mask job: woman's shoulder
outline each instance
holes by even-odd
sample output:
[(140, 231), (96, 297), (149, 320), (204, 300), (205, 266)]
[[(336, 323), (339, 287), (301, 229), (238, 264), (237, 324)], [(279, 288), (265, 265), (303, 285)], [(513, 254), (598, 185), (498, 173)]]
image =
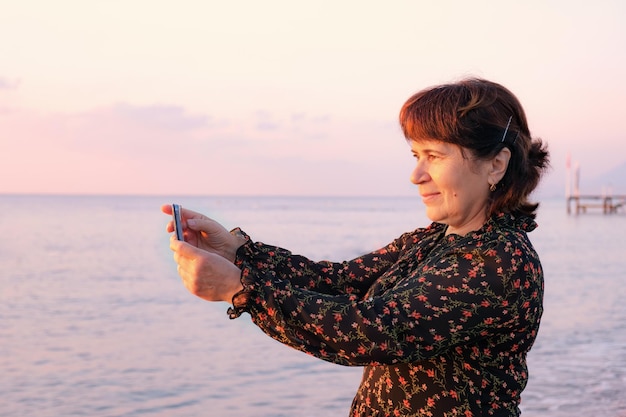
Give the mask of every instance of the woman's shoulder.
[(512, 213), (498, 212), (491, 217), (490, 221), (502, 228), (506, 229), (510, 229), (514, 231), (531, 232), (537, 228), (537, 224), (533, 217), (522, 213)]
[(473, 248), (480, 249), (485, 252), (494, 253), (495, 250), (500, 256), (507, 254), (518, 257), (525, 257), (529, 256), (533, 258), (538, 257), (528, 237), (527, 233), (535, 229), (537, 225), (535, 221), (532, 217), (525, 215), (519, 215), (501, 212), (496, 214), (490, 218), (481, 230), (475, 233), (468, 243)]

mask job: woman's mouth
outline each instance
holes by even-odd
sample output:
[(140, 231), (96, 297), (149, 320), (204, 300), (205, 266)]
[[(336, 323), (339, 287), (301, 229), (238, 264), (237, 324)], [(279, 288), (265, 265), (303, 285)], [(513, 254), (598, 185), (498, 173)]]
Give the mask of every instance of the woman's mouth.
[(422, 193), (420, 194), (424, 203), (426, 204), (430, 202), (440, 195), (439, 193), (435, 192), (431, 193)]

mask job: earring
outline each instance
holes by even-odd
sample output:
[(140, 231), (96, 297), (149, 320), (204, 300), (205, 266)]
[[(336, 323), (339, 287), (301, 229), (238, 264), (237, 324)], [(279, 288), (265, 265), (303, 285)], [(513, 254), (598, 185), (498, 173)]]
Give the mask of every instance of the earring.
[(490, 184), (489, 190), (492, 192), (494, 192), (496, 189), (496, 184), (494, 183), (495, 184)]

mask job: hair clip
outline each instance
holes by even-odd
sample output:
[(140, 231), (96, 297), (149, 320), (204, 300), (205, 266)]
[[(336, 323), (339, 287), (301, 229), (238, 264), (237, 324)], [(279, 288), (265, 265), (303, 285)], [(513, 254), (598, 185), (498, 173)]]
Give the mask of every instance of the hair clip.
[(507, 123), (504, 133), (502, 137), (501, 142), (503, 142), (505, 141), (512, 118), (512, 116), (510, 116)]
[[(504, 143), (506, 141), (509, 128), (512, 120), (512, 116), (510, 116), (507, 123), (504, 133), (501, 140), (501, 143)], [(511, 141), (510, 142), (511, 145), (514, 144), (519, 136), (519, 132), (518, 131), (514, 139)]]

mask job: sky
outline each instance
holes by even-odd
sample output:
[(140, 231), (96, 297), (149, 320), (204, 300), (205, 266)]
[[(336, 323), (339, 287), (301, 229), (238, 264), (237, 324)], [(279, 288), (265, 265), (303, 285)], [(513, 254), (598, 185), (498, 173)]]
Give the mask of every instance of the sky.
[(525, 108), (532, 134), (548, 142), (553, 164), (541, 187), (542, 192), (564, 193), (567, 155), (581, 168), (581, 183), (626, 163), (626, 129), (623, 116), (626, 96), (626, 4), (623, 0), (573, 1), (528, 0), (524, 1), (392, 1), (190, 0), (165, 1), (157, 0), (0, 0), (0, 193), (183, 195), (410, 195), (418, 193), (409, 180), (414, 161), (397, 123), (398, 111), (407, 98), (423, 88), (469, 76), (483, 77), (503, 84), (517, 95)]

